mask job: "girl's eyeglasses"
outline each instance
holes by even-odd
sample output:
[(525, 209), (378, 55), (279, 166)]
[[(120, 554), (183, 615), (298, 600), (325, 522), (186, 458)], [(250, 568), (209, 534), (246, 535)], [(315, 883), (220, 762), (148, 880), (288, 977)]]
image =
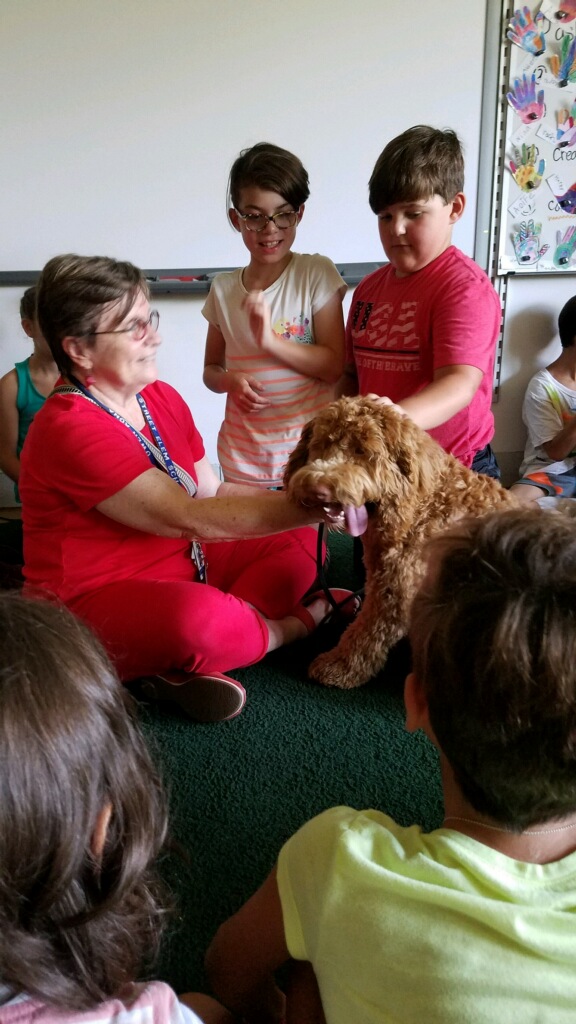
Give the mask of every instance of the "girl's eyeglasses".
[(236, 210), (238, 217), (242, 220), (249, 231), (260, 232), (267, 226), (268, 222), (272, 222), (279, 230), (284, 230), (294, 226), (297, 222), (299, 214), (295, 211), (281, 211), (272, 215), (248, 213), (244, 214)]

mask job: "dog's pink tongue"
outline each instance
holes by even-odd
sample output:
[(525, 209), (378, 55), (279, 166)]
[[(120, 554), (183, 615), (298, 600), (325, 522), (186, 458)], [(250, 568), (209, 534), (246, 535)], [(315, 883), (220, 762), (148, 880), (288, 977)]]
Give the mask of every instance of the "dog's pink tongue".
[(344, 507), (344, 514), (347, 530), (350, 535), (355, 537), (363, 534), (367, 528), (368, 520), (368, 515), (365, 504), (357, 508), (353, 506), (348, 506)]

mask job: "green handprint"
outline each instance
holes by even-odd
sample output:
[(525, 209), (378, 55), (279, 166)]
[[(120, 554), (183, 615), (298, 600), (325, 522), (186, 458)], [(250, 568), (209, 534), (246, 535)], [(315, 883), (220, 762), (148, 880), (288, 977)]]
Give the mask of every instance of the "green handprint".
[(541, 158), (536, 168), (536, 162), (538, 151), (535, 145), (526, 146), (522, 144), (521, 154), (515, 149), (515, 158), (517, 163), (511, 160), (509, 165), (515, 181), (522, 190), (528, 192), (533, 190), (538, 187), (541, 183), (545, 167), (545, 160)]

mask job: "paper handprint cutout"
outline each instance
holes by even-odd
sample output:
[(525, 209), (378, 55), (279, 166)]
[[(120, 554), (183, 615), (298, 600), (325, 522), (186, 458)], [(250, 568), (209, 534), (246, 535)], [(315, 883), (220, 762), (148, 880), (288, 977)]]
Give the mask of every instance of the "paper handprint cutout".
[(553, 258), (554, 265), (560, 269), (567, 269), (573, 261), (574, 256), (576, 252), (576, 226), (572, 226), (567, 228), (563, 236), (559, 230), (556, 235), (556, 247)]
[(559, 86), (564, 87), (570, 82), (576, 82), (576, 37), (572, 37), (568, 35), (564, 35), (561, 42), (560, 55), (554, 54), (550, 57), (550, 67), (553, 75), (557, 80)]
[(536, 87), (535, 72), (528, 78), (525, 73), (521, 79), (514, 79), (513, 90), (507, 94), (508, 102), (519, 115), (523, 123), (528, 124), (543, 117), (545, 109), (544, 102), (544, 91), (540, 90), (536, 95)]
[(528, 7), (524, 6), (521, 10), (516, 10), (510, 21), (507, 36), (511, 41), (529, 53), (538, 56), (546, 50), (546, 39), (540, 29), (543, 21), (543, 16), (539, 11), (534, 20)]
[(514, 250), (518, 263), (523, 266), (533, 265), (538, 262), (539, 258), (549, 249), (549, 244), (539, 247), (539, 238), (542, 228), (541, 223), (536, 223), (532, 220), (521, 223), (519, 230), (512, 235)]
[(574, 102), (570, 111), (565, 108), (558, 111), (556, 116), (557, 126), (556, 135), (558, 148), (564, 148), (571, 147), (576, 141), (576, 102)]
[(542, 157), (536, 167), (536, 161), (538, 153), (537, 147), (533, 145), (527, 146), (523, 143), (521, 153), (515, 148), (515, 157), (517, 162), (511, 160), (509, 166), (515, 181), (522, 190), (528, 192), (538, 188), (541, 183), (545, 167), (545, 161)]

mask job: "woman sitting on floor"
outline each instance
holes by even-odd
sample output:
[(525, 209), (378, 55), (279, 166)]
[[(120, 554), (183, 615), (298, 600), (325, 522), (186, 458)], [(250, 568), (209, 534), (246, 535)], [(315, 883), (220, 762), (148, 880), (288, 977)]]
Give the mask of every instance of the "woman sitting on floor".
[(145, 690), (152, 697), (175, 700), (194, 719), (206, 721), (233, 718), (246, 702), (243, 687), (220, 673), (259, 661), (266, 653), (309, 632), (330, 609), (324, 596), (299, 604), (315, 577), (316, 530), (310, 525), (323, 519), (322, 510), (296, 507), (282, 494), (219, 481), (210, 464), (188, 406), (174, 388), (157, 380), (158, 312), (150, 310), (148, 287), (141, 271), (130, 263), (106, 258), (67, 255), (51, 258), (41, 274), (38, 289), (38, 319), (63, 377), (33, 422), (22, 457), (21, 490), (23, 506), (25, 575), (28, 593), (40, 589), (60, 598), (98, 633), (125, 681), (151, 675)]

